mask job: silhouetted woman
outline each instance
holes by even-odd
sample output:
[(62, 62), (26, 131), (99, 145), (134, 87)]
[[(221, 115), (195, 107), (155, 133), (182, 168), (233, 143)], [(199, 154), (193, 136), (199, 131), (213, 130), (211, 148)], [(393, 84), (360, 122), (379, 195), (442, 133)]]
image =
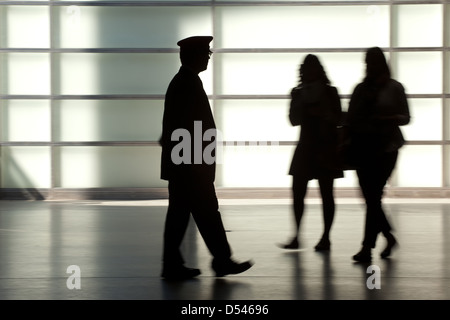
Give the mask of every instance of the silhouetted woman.
[(390, 70), (383, 52), (380, 48), (374, 47), (367, 50), (365, 61), (366, 65), (366, 76), (362, 83), (357, 85), (352, 95), (348, 112), (348, 122), (351, 134), (352, 143), (357, 153), (356, 170), (361, 190), (366, 202), (366, 215), (364, 237), (361, 250), (352, 258), (356, 261), (365, 262), (371, 261), (371, 249), (375, 248), (377, 237), (380, 232), (384, 235), (387, 241), (387, 245), (381, 253), (382, 259), (390, 256), (392, 248), (398, 243), (391, 232), (391, 226), (383, 210), (382, 201), (384, 187), (392, 172), (395, 167), (398, 155), (398, 151), (404, 144), (404, 139), (399, 126), (408, 124), (410, 120), (409, 109), (404, 88), (402, 84), (391, 78)]
[(293, 178), (293, 209), (295, 221), (295, 237), (288, 243), (281, 246), (286, 249), (297, 249), (299, 245), (298, 238), (301, 220), (304, 210), (304, 200), (307, 190), (309, 180), (318, 179), (322, 200), (324, 227), (322, 238), (315, 247), (316, 250), (330, 250), (330, 232), (334, 218), (335, 210), (333, 187), (334, 179), (343, 176), (343, 171), (339, 169), (336, 156), (337, 144), (337, 126), (341, 118), (341, 104), (337, 89), (331, 85), (326, 73), (317, 56), (308, 54), (300, 68), (300, 84), (292, 90), (289, 117), (290, 121), (293, 126), (301, 125), (300, 138), (293, 157), (289, 173)]

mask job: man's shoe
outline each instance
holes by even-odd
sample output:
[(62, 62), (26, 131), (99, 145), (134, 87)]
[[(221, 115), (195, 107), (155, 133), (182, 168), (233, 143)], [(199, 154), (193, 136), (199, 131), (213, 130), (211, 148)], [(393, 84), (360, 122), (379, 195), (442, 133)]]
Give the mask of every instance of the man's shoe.
[(395, 238), (391, 235), (391, 236), (387, 238), (387, 243), (388, 241), (386, 248), (382, 251), (380, 255), (382, 259), (388, 258), (391, 254), (392, 249), (398, 245), (398, 244)]
[(190, 279), (196, 277), (201, 274), (200, 270), (198, 269), (189, 268), (182, 266), (179, 267), (173, 268), (164, 268), (161, 277), (167, 280), (178, 281), (180, 281)]
[(354, 260), (358, 262), (371, 262), (372, 259), (371, 255), (371, 251), (369, 248), (364, 246), (358, 253), (353, 256), (353, 260)]
[(231, 274), (238, 274), (243, 272), (251, 268), (254, 262), (248, 261), (240, 263), (237, 263), (232, 260), (230, 260), (223, 263), (218, 263), (214, 261), (213, 260), (212, 267), (216, 274), (216, 277), (222, 277)]

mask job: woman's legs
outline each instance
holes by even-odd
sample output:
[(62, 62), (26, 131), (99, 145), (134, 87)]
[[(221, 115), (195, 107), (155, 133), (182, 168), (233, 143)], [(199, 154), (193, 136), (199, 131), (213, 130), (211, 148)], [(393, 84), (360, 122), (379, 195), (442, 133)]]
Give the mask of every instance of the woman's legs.
[(293, 178), (292, 193), (293, 191), (293, 211), (295, 223), (294, 236), (291, 242), (282, 246), (283, 248), (288, 249), (296, 249), (299, 247), (298, 238), (301, 222), (305, 207), (304, 203), (304, 199), (306, 195), (308, 182), (310, 180), (300, 177), (294, 175)]
[(305, 206), (304, 201), (306, 194), (307, 190), (308, 180), (293, 176), (293, 205), (294, 213), (296, 228), (296, 238), (298, 235), (304, 210)]
[(319, 179), (319, 183), (322, 201), (323, 211), (324, 229), (322, 239), (329, 240), (329, 236), (334, 219), (335, 211), (335, 205), (333, 189), (334, 179), (332, 178), (322, 178), (324, 179)]
[(381, 255), (386, 257), (390, 254), (390, 250), (396, 243), (395, 239), (391, 233), (391, 227), (384, 212), (382, 205), (382, 200), (384, 187), (392, 172), (395, 166), (398, 153), (394, 152), (392, 153), (384, 154), (378, 157), (371, 157), (371, 162), (356, 171), (358, 176), (360, 186), (366, 202), (366, 217), (363, 244), (362, 250), (352, 258), (358, 261), (366, 261), (371, 259), (371, 249), (375, 248), (377, 237), (381, 231), (388, 240), (388, 246)]
[(383, 185), (380, 191), (379, 180), (379, 173), (374, 166), (368, 166), (357, 169), (357, 174), (361, 191), (365, 199), (366, 205), (366, 211), (364, 231), (364, 235), (361, 249), (357, 254), (353, 256), (353, 259), (360, 262), (366, 262), (371, 261), (371, 251), (375, 246), (378, 230), (378, 225), (377, 221), (380, 215), (384, 214), (381, 207), (381, 201)]

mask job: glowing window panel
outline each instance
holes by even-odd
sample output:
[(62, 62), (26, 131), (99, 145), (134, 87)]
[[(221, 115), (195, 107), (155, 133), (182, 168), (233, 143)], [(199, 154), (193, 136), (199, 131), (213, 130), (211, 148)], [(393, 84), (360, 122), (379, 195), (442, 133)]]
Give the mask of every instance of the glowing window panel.
[(4, 146), (2, 149), (2, 156), (0, 160), (1, 166), (1, 184), (3, 188), (49, 188), (51, 185), (50, 147), (18, 146), (10, 147)]
[(159, 178), (160, 174), (160, 147), (143, 147), (125, 146), (123, 147), (59, 147), (60, 169), (58, 186), (65, 188), (120, 187), (136, 188), (141, 187), (160, 187), (166, 184)]
[(49, 8), (42, 6), (2, 6), (0, 9), (0, 18), (4, 21), (0, 21), (0, 39), (3, 39), (0, 43), (1, 47), (18, 48), (49, 48), (50, 44), (50, 29)]
[[(158, 141), (161, 135), (161, 128), (163, 108), (163, 101), (159, 100), (64, 100), (58, 102), (58, 106), (55, 118), (59, 120), (55, 128), (55, 136), (57, 140), (62, 141)], [(79, 130), (81, 126), (84, 130)]]
[(399, 53), (394, 53), (397, 69), (393, 76), (403, 84), (407, 93), (412, 94), (437, 94), (442, 93), (443, 66), (442, 65), (442, 53), (436, 52), (397, 52)]
[(446, 140), (450, 140), (450, 99), (445, 99), (445, 106), (444, 104), (445, 112), (445, 116), (444, 121), (445, 119), (444, 125), (445, 129), (444, 138)]
[(50, 56), (46, 53), (20, 53), (0, 53), (0, 68), (3, 72), (3, 80), (0, 84), (0, 93), (14, 95), (12, 94), (45, 95), (50, 94)]
[(216, 125), (221, 132), (224, 140), (229, 141), (296, 141), (298, 138), (299, 127), (293, 127), (290, 123), (288, 118), (289, 110), (289, 100), (258, 100), (223, 100), (215, 102), (215, 113)]
[(397, 22), (397, 31), (395, 35), (396, 45), (400, 47), (429, 47), (442, 46), (442, 42), (443, 38), (442, 33), (442, 5), (401, 5), (399, 6), (394, 6), (397, 12), (396, 18)]
[[(446, 52), (445, 55), (445, 61), (444, 70), (448, 71), (444, 73), (445, 79), (445, 89), (444, 87), (445, 93), (449, 94), (450, 92), (450, 71), (449, 73), (450, 67), (450, 52)], [(450, 17), (450, 14), (449, 15)], [(450, 27), (450, 24), (449, 25)], [(450, 35), (450, 32), (449, 33)], [(450, 44), (450, 41), (449, 42)]]
[[(307, 54), (285, 53), (228, 53), (215, 55), (216, 89), (217, 94), (289, 94), (292, 88), (298, 85), (299, 77), (299, 68), (304, 59)], [(349, 94), (353, 92), (354, 87), (364, 76), (363, 53), (316, 53), (323, 65), (332, 84), (337, 87), (339, 94)]]
[(384, 5), (353, 6), (322, 6), (260, 6), (216, 7), (216, 17), (221, 23), (215, 26), (220, 36), (216, 43), (217, 47), (238, 48), (302, 48), (367, 47), (376, 45), (383, 47), (389, 45), (389, 7)]
[[(439, 146), (425, 146), (407, 145), (400, 149), (396, 170), (398, 187), (441, 187), (442, 183), (442, 148)], [(418, 168), (422, 168), (419, 171)]]
[(441, 99), (409, 99), (408, 102), (411, 116), (411, 120), (409, 124), (401, 127), (403, 133), (406, 140), (442, 140), (442, 103)]
[(1, 141), (51, 141), (50, 130), (51, 126), (50, 121), (50, 102), (47, 100), (6, 100), (0, 101), (1, 111)]
[(223, 161), (220, 165), (220, 173), (218, 177), (218, 186), (225, 187), (291, 187), (291, 177), (288, 173), (293, 150), (293, 146), (269, 146), (225, 146), (223, 154)]
[(176, 48), (178, 40), (194, 35), (212, 35), (211, 10), (207, 7), (121, 7), (79, 6), (59, 6), (59, 32), (56, 38), (56, 46), (66, 48), (146, 48)]
[(98, 53), (64, 53), (59, 56), (60, 63), (59, 88), (54, 89), (61, 94), (83, 95), (106, 94), (165, 94), (171, 79), (178, 71), (180, 64), (178, 54), (174, 53), (167, 54), (153, 53), (108, 53), (104, 54)]

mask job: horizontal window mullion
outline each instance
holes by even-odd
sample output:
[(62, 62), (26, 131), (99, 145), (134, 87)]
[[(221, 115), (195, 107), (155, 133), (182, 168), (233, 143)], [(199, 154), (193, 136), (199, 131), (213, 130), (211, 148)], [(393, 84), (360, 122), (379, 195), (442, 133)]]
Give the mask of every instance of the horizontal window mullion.
[[(0, 100), (164, 100), (166, 94), (132, 95), (123, 94), (111, 95), (27, 95), (0, 95)], [(247, 95), (208, 95), (209, 99), (218, 100), (246, 100), (269, 99), (279, 100), (290, 99), (289, 94), (281, 95)], [(407, 94), (407, 98), (450, 98), (450, 94)], [(350, 99), (352, 95), (348, 94), (340, 94), (341, 99)]]
[[(330, 6), (343, 6), (368, 5), (389, 5), (390, 1), (371, 0), (359, 1), (216, 1), (181, 1), (177, 2), (157, 1), (76, 1), (19, 1), (0, 1), (0, 5), (9, 5), (24, 6), (22, 5), (67, 6), (73, 5), (80, 6), (238, 6), (236, 7), (243, 6), (321, 6), (325, 5)], [(443, 2), (437, 0), (432, 0), (428, 1), (405, 1), (399, 4), (438, 4)]]
[[(158, 141), (69, 141), (49, 142), (41, 141), (43, 142), (29, 141), (16, 141), (6, 142), (0, 142), (0, 146), (25, 146), (29, 147), (42, 146), (56, 147), (61, 146), (133, 146), (158, 146), (160, 145)], [(297, 145), (298, 141), (275, 141), (277, 140), (269, 141), (244, 141), (229, 140), (220, 142), (225, 146), (269, 146), (273, 145), (286, 146), (292, 146)], [(434, 141), (430, 140), (425, 141), (411, 140), (404, 143), (407, 145), (450, 145), (450, 141), (446, 140), (438, 140)], [(267, 144), (261, 143), (263, 142), (267, 142)]]
[(138, 6), (205, 6), (210, 6), (212, 1), (193, 1), (177, 2), (155, 1), (88, 1), (90, 2), (84, 1), (25, 1), (15, 0), (13, 1), (0, 1), (0, 5), (28, 6), (37, 6), (35, 5), (44, 6), (85, 6), (83, 7), (94, 6), (104, 7), (111, 6), (125, 6), (129, 7)]
[[(179, 48), (110, 48), (104, 47), (106, 48), (0, 48), (0, 53), (179, 53)], [(360, 52), (364, 53), (368, 50), (365, 46), (360, 48), (212, 48), (215, 53), (356, 53)], [(382, 48), (385, 52), (435, 52), (450, 51), (450, 47), (446, 47), (404, 47)]]
[(85, 141), (87, 142), (81, 141), (72, 141), (50, 142), (46, 142), (24, 141), (12, 141), (10, 142), (0, 142), (0, 146), (9, 146), (13, 147), (18, 146), (34, 147), (39, 146), (58, 147), (63, 146), (75, 146), (73, 147), (80, 146), (159, 146), (159, 142), (155, 141)]
[(0, 53), (178, 53), (180, 49), (172, 48), (0, 48)]
[(163, 100), (165, 95), (156, 95), (152, 94), (146, 95), (128, 95), (123, 95), (0, 95), (0, 100), (54, 100)]

